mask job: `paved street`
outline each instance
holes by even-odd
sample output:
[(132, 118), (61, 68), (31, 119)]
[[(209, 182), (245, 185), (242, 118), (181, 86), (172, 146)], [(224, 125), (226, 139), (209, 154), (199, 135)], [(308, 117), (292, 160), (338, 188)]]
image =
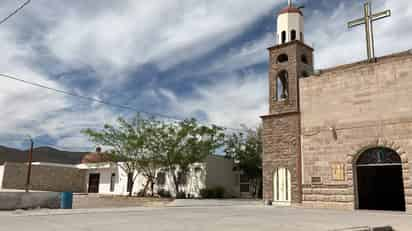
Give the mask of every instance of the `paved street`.
[(10, 231), (19, 230), (42, 231), (56, 230), (63, 231), (102, 231), (125, 230), (154, 230), (158, 231), (167, 230), (185, 231), (196, 230), (220, 230), (224, 231), (235, 230), (272, 230), (289, 231), (293, 230), (302, 231), (330, 230), (362, 226), (380, 226), (391, 225), (397, 230), (407, 231), (412, 230), (412, 216), (399, 213), (390, 213), (355, 211), (357, 212), (346, 211), (267, 207), (243, 204), (239, 205), (226, 203), (219, 205), (212, 203), (208, 205), (153, 208), (142, 207), (111, 209), (95, 209), (91, 210), (83, 209), (65, 211), (59, 210), (55, 211), (40, 210), (13, 212), (0, 212), (0, 231)]

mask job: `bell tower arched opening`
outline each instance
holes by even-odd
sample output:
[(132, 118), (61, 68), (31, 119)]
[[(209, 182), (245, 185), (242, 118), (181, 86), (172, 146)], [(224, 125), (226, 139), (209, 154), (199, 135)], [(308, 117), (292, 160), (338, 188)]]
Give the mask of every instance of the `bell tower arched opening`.
[(276, 97), (277, 101), (280, 101), (288, 99), (289, 95), (289, 85), (288, 72), (286, 71), (281, 71), (277, 77), (276, 84), (276, 89), (277, 95), (276, 93), (277, 99)]

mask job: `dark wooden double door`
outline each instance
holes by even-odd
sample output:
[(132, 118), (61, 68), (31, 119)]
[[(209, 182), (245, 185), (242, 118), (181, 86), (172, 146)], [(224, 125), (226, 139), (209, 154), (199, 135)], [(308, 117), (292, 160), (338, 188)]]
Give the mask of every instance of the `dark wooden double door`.
[(90, 174), (89, 176), (89, 180), (88, 193), (98, 193), (99, 191), (100, 175), (100, 174), (96, 173), (98, 174)]
[(405, 197), (403, 177), (402, 164), (400, 156), (394, 151), (390, 149), (377, 147), (366, 150), (359, 158), (357, 162), (358, 209), (379, 210), (405, 211)]

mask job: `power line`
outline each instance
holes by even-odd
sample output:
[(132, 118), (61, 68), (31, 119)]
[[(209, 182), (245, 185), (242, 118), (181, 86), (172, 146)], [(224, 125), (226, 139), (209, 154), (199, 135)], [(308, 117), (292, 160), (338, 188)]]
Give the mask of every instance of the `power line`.
[[(100, 104), (107, 105), (109, 106), (132, 111), (142, 114), (144, 114), (161, 118), (170, 119), (176, 121), (183, 121), (184, 119), (163, 114), (150, 112), (139, 110), (133, 107), (119, 104), (116, 104), (103, 100), (88, 96), (81, 95), (76, 93), (62, 90), (54, 88), (38, 83), (29, 81), (10, 75), (6, 74), (1, 74), (0, 72), (0, 76), (6, 78), (26, 84), (37, 87), (56, 92), (57, 93), (79, 98), (89, 101), (96, 102)], [(233, 128), (222, 126), (220, 126), (216, 125), (216, 126), (227, 129), (227, 130), (240, 131), (245, 131), (242, 129)]]
[(15, 10), (2, 20), (0, 21), (0, 25), (4, 23), (19, 12), (21, 10), (31, 2), (31, 0), (28, 0), (25, 2), (19, 7)]
[(93, 97), (85, 96), (71, 92), (66, 91), (54, 88), (41, 84), (21, 79), (10, 75), (4, 74), (0, 74), (0, 76), (7, 78), (27, 84), (37, 87), (49, 90), (58, 93), (74, 97), (77, 97), (86, 100), (96, 102), (102, 104), (108, 105), (108, 106), (120, 108), (142, 113), (143, 114), (154, 116), (171, 119), (179, 121), (183, 120), (182, 119), (175, 117), (167, 116), (162, 114), (156, 113), (152, 113), (144, 111), (140, 111), (135, 108), (128, 106), (119, 104), (115, 104), (110, 102), (98, 99)]

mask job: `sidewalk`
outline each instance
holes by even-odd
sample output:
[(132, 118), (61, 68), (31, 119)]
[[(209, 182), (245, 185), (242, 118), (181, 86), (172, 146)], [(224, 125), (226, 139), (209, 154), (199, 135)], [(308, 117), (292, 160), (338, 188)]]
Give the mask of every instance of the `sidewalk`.
[(208, 207), (227, 206), (263, 206), (263, 201), (261, 200), (249, 199), (177, 199), (172, 202), (166, 205), (168, 207)]
[[(0, 212), (0, 231), (18, 230), (47, 231), (57, 230), (62, 231), (97, 231), (130, 230), (136, 229), (143, 231), (182, 231), (201, 230), (232, 231), (248, 231), (252, 230), (265, 231), (279, 230), (284, 231), (317, 231), (350, 230), (355, 227), (379, 227), (392, 226), (397, 231), (412, 231), (412, 216), (402, 213), (358, 211), (345, 211), (325, 209), (305, 209), (272, 207), (260, 205), (254, 206), (255, 202), (247, 201), (240, 202), (239, 205), (232, 204), (233, 200), (206, 200), (184, 200), (183, 204), (189, 205), (182, 206), (182, 200), (178, 200), (176, 204), (182, 207), (162, 207), (155, 208), (143, 207), (110, 209), (106, 208), (102, 209), (47, 210), (40, 210), (9, 212)], [(205, 203), (203, 207), (199, 205)]]

